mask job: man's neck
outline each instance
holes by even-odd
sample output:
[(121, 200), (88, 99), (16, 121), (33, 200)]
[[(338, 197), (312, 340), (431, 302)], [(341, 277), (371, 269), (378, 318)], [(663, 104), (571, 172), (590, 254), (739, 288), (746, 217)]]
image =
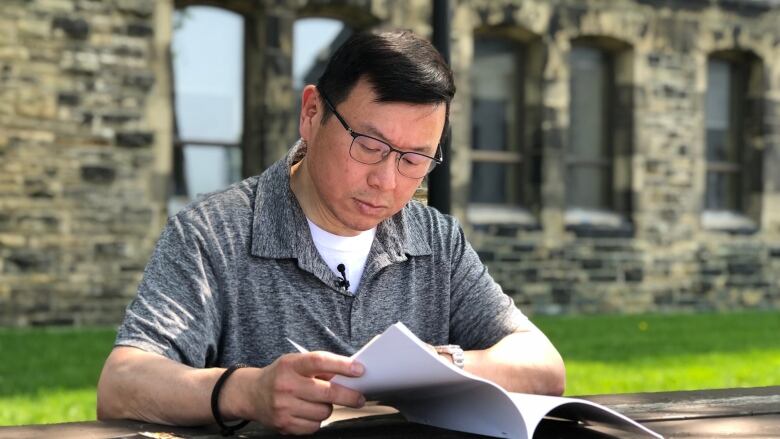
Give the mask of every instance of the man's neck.
[(307, 168), (306, 156), (303, 159), (293, 165), (290, 169), (290, 187), (305, 215), (309, 220), (320, 228), (330, 233), (341, 236), (354, 236), (358, 234), (354, 231), (339, 227), (337, 221), (333, 220), (327, 220), (333, 216), (318, 200), (319, 198)]

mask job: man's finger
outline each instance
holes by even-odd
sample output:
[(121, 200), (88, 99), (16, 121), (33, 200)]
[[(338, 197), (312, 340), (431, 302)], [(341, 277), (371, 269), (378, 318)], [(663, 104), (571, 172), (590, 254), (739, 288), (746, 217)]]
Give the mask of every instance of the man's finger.
[(329, 403), (317, 403), (301, 400), (298, 403), (293, 414), (295, 417), (312, 421), (320, 422), (328, 418), (332, 413), (333, 409), (333, 405)]
[(365, 403), (365, 398), (361, 393), (331, 382), (312, 378), (310, 384), (301, 389), (300, 398), (309, 402), (334, 404), (339, 405), (356, 408), (362, 407)]
[(315, 376), (315, 378), (326, 381), (330, 381), (336, 375), (331, 373), (323, 373)]
[(309, 352), (300, 354), (294, 363), (294, 370), (304, 376), (312, 377), (324, 374), (335, 374), (353, 377), (357, 377), (362, 375), (364, 370), (363, 365), (347, 357), (342, 356), (327, 352)]

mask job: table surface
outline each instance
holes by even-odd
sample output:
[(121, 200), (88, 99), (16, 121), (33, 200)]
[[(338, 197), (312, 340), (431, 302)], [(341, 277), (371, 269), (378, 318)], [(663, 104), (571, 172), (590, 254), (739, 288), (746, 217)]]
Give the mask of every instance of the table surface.
[[(582, 398), (607, 406), (637, 421), (667, 438), (780, 438), (780, 386), (769, 387), (586, 396)], [(198, 428), (178, 428), (131, 421), (110, 421), (4, 427), (0, 427), (0, 439), (21, 439), (47, 437), (71, 438), (118, 439), (153, 438), (163, 439), (182, 438), (219, 438), (218, 430), (214, 426)], [(445, 438), (476, 438), (481, 436), (451, 431), (407, 422), (390, 407), (370, 406), (359, 411), (348, 409), (336, 409), (334, 415), (314, 437), (323, 438), (390, 438), (395, 437), (436, 439)], [(534, 438), (595, 438), (628, 437), (619, 432), (588, 428), (572, 422), (545, 420), (539, 426)], [(281, 436), (256, 424), (251, 424), (236, 436), (246, 438), (272, 438)]]

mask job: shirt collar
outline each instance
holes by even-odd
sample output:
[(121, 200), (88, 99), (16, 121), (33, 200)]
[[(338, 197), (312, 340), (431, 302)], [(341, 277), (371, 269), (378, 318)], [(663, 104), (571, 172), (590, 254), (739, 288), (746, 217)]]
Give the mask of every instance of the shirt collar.
[[(306, 144), (299, 140), (290, 150), (285, 158), (276, 162), (260, 176), (255, 192), (255, 203), (252, 233), (252, 255), (257, 257), (274, 258), (298, 258), (299, 262), (318, 258), (316, 248), (311, 237), (304, 213), (290, 187), (290, 168), (304, 157), (306, 152)], [(420, 223), (409, 215), (407, 206), (398, 213), (378, 224), (375, 240), (368, 258), (377, 257), (387, 263), (399, 262), (407, 259), (407, 255), (412, 256), (431, 255), (431, 249), (425, 238), (426, 234)]]

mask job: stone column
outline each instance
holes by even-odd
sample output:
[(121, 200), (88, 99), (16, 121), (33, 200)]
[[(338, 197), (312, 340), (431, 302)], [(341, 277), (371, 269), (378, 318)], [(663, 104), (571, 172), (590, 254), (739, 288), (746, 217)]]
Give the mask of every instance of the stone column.
[(242, 172), (244, 176), (251, 176), (259, 173), (284, 155), (288, 148), (297, 137), (297, 117), (294, 113), (294, 99), (292, 89), (292, 35), (294, 16), (290, 8), (282, 3), (275, 6), (262, 7), (258, 6), (246, 15), (245, 36), (246, 53), (245, 64), (245, 104)]

